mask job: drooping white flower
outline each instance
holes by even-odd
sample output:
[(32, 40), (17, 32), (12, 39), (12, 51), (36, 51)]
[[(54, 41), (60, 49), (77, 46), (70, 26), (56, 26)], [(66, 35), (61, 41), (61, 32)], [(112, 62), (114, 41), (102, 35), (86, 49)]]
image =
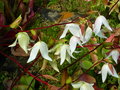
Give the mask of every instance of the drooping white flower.
[(89, 41), (92, 35), (92, 29), (88, 26), (86, 30), (85, 34), (83, 38), (83, 39), (82, 43), (83, 41), (82, 45), (83, 44)]
[(115, 69), (112, 64), (109, 64), (107, 63), (103, 65), (101, 70), (102, 76), (102, 82), (106, 82), (105, 81), (107, 77), (107, 74), (111, 75), (117, 78), (119, 77)]
[(79, 37), (74, 36), (73, 35), (70, 39), (69, 43), (71, 52), (72, 54), (75, 50), (78, 43), (81, 47), (82, 45), (82, 44)]
[(74, 87), (72, 88), (80, 88), (80, 90), (94, 90), (93, 85), (94, 84), (89, 84), (89, 83), (82, 81), (78, 81), (80, 82), (70, 84)]
[(66, 59), (69, 63), (71, 62), (70, 57), (71, 57), (75, 59), (75, 58), (72, 54), (70, 48), (71, 47), (67, 44), (64, 44), (60, 43), (58, 44), (50, 50), (48, 51), (51, 52), (55, 52), (55, 55), (59, 55), (60, 61), (60, 65), (62, 65)]
[(36, 57), (39, 51), (40, 51), (42, 57), (47, 60), (51, 61), (53, 60), (49, 57), (48, 52), (48, 48), (46, 43), (42, 41), (38, 41), (32, 48), (29, 59), (28, 59), (27, 63), (28, 63), (34, 60)]
[(28, 52), (27, 48), (30, 40), (29, 35), (25, 32), (19, 32), (17, 35), (17, 37), (13, 44), (9, 45), (9, 47), (13, 47), (16, 46), (18, 40), (18, 43), (23, 50), (27, 53), (28, 53)]
[(111, 55), (113, 59), (116, 63), (117, 65), (117, 61), (119, 57), (119, 55), (120, 55), (118, 50), (112, 50), (108, 56), (107, 57), (108, 59)]
[(70, 23), (72, 24), (66, 24), (65, 28), (62, 35), (61, 34), (60, 39), (65, 37), (68, 31), (69, 30), (72, 34), (73, 35), (79, 37), (80, 37), (81, 40), (83, 40), (83, 38), (81, 30), (78, 24)]
[[(101, 30), (101, 26), (104, 25), (109, 30), (112, 31), (111, 27), (109, 26), (108, 22), (104, 16), (101, 15), (97, 17), (96, 21), (95, 21), (95, 24), (94, 24), (94, 33), (95, 33), (95, 35), (99, 36), (100, 33), (102, 35), (100, 31)], [(104, 37), (102, 36), (102, 37)]]
[(86, 30), (85, 35), (81, 37), (83, 37), (83, 40), (80, 39), (80, 37), (74, 36), (71, 37), (69, 43), (71, 52), (72, 54), (75, 50), (78, 43), (81, 47), (83, 43), (84, 45), (84, 43), (88, 42), (92, 35), (92, 30), (89, 26)]
[(65, 44), (64, 43), (61, 47), (60, 52), (60, 59), (61, 57), (60, 65), (62, 65), (64, 63), (65, 59), (69, 62), (70, 62), (70, 56), (75, 59), (75, 58), (71, 53), (69, 45)]

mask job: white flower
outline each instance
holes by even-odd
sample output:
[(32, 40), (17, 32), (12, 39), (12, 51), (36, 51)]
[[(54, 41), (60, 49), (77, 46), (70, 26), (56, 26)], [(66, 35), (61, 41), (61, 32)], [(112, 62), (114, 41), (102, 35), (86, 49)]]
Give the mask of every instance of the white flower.
[(73, 35), (70, 39), (69, 43), (71, 52), (72, 54), (75, 50), (78, 43), (81, 47), (82, 45), (82, 44), (79, 37), (74, 36)]
[(93, 85), (94, 84), (90, 84), (86, 82), (82, 81), (76, 83), (72, 83), (73, 88), (80, 88), (80, 90), (94, 90)]
[(117, 78), (119, 77), (117, 74), (115, 68), (111, 65), (113, 64), (109, 64), (107, 63), (103, 65), (101, 70), (102, 76), (102, 82), (106, 82), (105, 81), (107, 77), (107, 74), (111, 75)]
[(40, 50), (41, 56), (45, 59), (51, 61), (53, 60), (48, 56), (48, 48), (46, 43), (42, 41), (38, 41), (32, 48), (29, 59), (28, 59), (27, 63), (31, 62), (32, 61), (36, 58), (37, 55), (39, 50)]
[(70, 56), (75, 59), (75, 58), (71, 53), (69, 45), (65, 44), (61, 46), (60, 52), (60, 56), (61, 60), (60, 65), (62, 65), (64, 63), (65, 59), (70, 63)]
[(94, 27), (94, 31), (95, 35), (100, 36), (104, 38), (107, 38), (101, 34), (101, 27), (103, 23), (104, 25), (108, 30), (112, 31), (111, 27), (109, 26), (108, 22), (104, 16), (100, 15), (101, 16), (98, 16), (95, 22)]
[(119, 55), (120, 55), (118, 50), (112, 50), (108, 56), (107, 57), (108, 59), (111, 55), (113, 59), (116, 63), (117, 65), (117, 61), (119, 57)]
[(88, 42), (92, 35), (92, 29), (88, 26), (86, 30), (85, 34), (83, 38), (82, 44), (86, 43), (87, 42)]
[(81, 30), (78, 24), (70, 23), (72, 24), (66, 24), (65, 28), (62, 35), (61, 34), (60, 39), (65, 37), (68, 31), (69, 30), (72, 34), (73, 35), (79, 37), (80, 37), (81, 40), (83, 40), (83, 38)]
[(17, 35), (17, 37), (14, 43), (10, 45), (9, 46), (9, 47), (13, 47), (16, 46), (18, 40), (18, 43), (23, 50), (27, 53), (28, 53), (27, 47), (29, 43), (30, 39), (28, 34), (25, 32), (19, 32)]
[(48, 51), (50, 52), (54, 52), (55, 50), (55, 55), (60, 55), (59, 59), (60, 57), (61, 61), (60, 59), (60, 65), (62, 65), (66, 59), (70, 64), (71, 60), (70, 62), (70, 57), (74, 58), (75, 60), (75, 58), (72, 54), (70, 48), (71, 47), (67, 44), (63, 44), (61, 43), (59, 44), (58, 44), (50, 50)]
[[(70, 39), (70, 41), (69, 43), (71, 52), (72, 54), (75, 50), (78, 43), (81, 47), (83, 43), (84, 45), (84, 43), (88, 42), (92, 35), (92, 29), (89, 27), (86, 29), (85, 36), (81, 36), (83, 37), (83, 40), (80, 39), (80, 37), (74, 36), (73, 35)], [(81, 44), (81, 42), (82, 42), (82, 43)]]

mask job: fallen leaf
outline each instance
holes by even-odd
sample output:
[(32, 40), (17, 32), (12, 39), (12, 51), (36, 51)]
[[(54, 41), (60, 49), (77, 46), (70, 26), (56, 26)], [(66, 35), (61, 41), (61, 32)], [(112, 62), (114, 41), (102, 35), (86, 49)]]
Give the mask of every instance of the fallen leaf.
[(61, 16), (58, 20), (58, 22), (63, 22), (74, 16), (74, 13), (72, 12), (61, 12), (60, 14)]
[(79, 78), (79, 80), (84, 81), (88, 83), (96, 83), (96, 79), (94, 77), (87, 74), (82, 74)]
[(52, 80), (59, 81), (59, 80), (54, 77), (50, 75), (42, 75), (44, 78)]
[[(62, 85), (66, 84), (66, 80), (69, 78), (68, 73), (66, 68), (62, 73), (61, 81), (61, 85)], [(61, 90), (69, 90), (69, 85), (65, 85), (63, 89)]]
[(43, 60), (43, 62), (42, 66), (40, 70), (45, 70), (47, 66), (48, 61), (47, 60)]
[(18, 48), (11, 48), (11, 53), (15, 56), (29, 56), (29, 53), (25, 53), (25, 51), (20, 47), (16, 47)]
[(52, 85), (48, 85), (48, 90), (58, 90), (60, 88)]

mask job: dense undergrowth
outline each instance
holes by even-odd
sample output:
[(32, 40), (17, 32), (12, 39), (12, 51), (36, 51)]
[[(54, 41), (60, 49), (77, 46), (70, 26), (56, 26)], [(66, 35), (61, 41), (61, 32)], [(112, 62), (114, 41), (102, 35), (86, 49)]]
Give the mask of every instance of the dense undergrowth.
[[(0, 0), (0, 61), (0, 90), (78, 90), (80, 87), (80, 90), (120, 90), (120, 80), (119, 76), (120, 72), (120, 26), (120, 0), (58, 0)], [(70, 31), (65, 35), (64, 33), (66, 28)], [(12, 44), (16, 39), (17, 43)], [(82, 35), (77, 35), (80, 31)], [(100, 27), (101, 31), (97, 31)], [(74, 46), (75, 44), (79, 44), (75, 47)], [(38, 51), (39, 49), (39, 53), (35, 53)], [(105, 24), (102, 26), (100, 25)], [(109, 75), (106, 74), (109, 73)]]

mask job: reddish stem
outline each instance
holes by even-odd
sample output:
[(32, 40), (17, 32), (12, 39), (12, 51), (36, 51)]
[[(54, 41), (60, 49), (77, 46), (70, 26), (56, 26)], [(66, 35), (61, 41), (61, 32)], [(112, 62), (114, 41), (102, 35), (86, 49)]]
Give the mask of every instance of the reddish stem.
[(28, 73), (31, 77), (36, 78), (34, 79), (46, 85), (50, 85), (48, 83), (38, 78), (32, 74), (20, 64), (17, 60), (12, 57), (7, 55), (1, 51), (0, 50), (0, 54), (1, 54), (11, 60), (15, 63), (22, 69), (24, 70), (24, 72)]
[[(12, 83), (11, 88), (13, 88), (17, 81), (18, 82), (19, 81), (22, 76), (23, 76), (25, 72), (21, 73), (19, 77), (15, 80), (16, 81)], [(32, 67), (38, 59), (40, 56), (40, 54), (27, 68), (25, 68), (28, 72), (28, 69)], [(25, 64), (25, 66), (26, 66), (26, 65)]]
[[(84, 45), (83, 47), (92, 47), (100, 45), (101, 44), (92, 44), (88, 45)], [(81, 48), (83, 46), (77, 46), (77, 48)]]
[(11, 27), (8, 25), (0, 25), (0, 27)]
[[(48, 28), (56, 26), (58, 26), (66, 24), (74, 23), (75, 22), (70, 22), (68, 23), (64, 23), (51, 25), (50, 26), (46, 26), (42, 27), (34, 28), (31, 30), (36, 30)], [(26, 30), (22, 31), (18, 29), (16, 29), (17, 31), (22, 32), (30, 32), (30, 30)]]

